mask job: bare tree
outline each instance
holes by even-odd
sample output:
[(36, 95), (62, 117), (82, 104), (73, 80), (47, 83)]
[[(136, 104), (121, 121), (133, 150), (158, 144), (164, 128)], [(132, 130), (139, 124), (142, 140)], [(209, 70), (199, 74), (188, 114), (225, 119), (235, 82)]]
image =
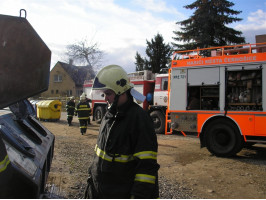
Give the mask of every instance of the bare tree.
[(74, 44), (67, 45), (67, 50), (66, 55), (70, 61), (70, 59), (72, 60), (76, 63), (82, 65), (88, 66), (90, 69), (94, 71), (96, 69), (100, 67), (103, 56), (103, 51), (100, 50), (97, 43), (93, 43), (89, 44), (88, 43), (86, 39), (82, 39), (84, 40), (79, 41)]

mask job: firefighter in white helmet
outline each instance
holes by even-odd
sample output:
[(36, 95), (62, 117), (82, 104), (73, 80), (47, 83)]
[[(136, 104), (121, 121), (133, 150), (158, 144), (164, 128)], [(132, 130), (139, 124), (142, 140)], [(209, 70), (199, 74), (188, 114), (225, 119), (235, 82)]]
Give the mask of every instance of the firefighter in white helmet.
[(159, 166), (157, 162), (157, 151), (158, 147), (157, 140), (152, 121), (147, 112), (143, 110), (140, 106), (133, 101), (133, 97), (141, 101), (141, 95), (135, 91), (129, 81), (127, 74), (122, 67), (115, 65), (109, 65), (100, 70), (95, 78), (92, 90), (102, 90), (105, 95), (105, 100), (109, 103), (109, 108), (102, 120), (99, 132), (97, 143), (95, 149), (95, 157), (89, 169), (89, 174), (88, 183), (85, 194), (85, 198), (98, 198), (102, 199), (111, 198), (117, 199), (124, 198), (159, 198), (158, 179), (158, 172)]
[(86, 132), (89, 119), (89, 118), (91, 114), (91, 109), (89, 104), (86, 100), (86, 98), (85, 93), (81, 93), (83, 94), (80, 97), (80, 101), (77, 106), (75, 112), (75, 114), (76, 116), (77, 114), (80, 125), (80, 129), (81, 135), (85, 134)]

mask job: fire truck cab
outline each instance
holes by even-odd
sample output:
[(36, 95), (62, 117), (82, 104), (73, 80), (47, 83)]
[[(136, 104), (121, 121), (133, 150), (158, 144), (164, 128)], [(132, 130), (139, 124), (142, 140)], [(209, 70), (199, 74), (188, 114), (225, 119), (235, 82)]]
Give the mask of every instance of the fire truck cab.
[(245, 144), (266, 143), (266, 48), (266, 43), (250, 44), (192, 50), (175, 52), (173, 58), (171, 68), (169, 71), (169, 77), (168, 108), (165, 115), (170, 115), (170, 120), (166, 119), (166, 128), (170, 124), (170, 133), (165, 130), (166, 134), (171, 134), (172, 130), (181, 131), (185, 136), (187, 132), (197, 133), (200, 139), (202, 147), (206, 147), (213, 154), (217, 156), (232, 156), (239, 152)]

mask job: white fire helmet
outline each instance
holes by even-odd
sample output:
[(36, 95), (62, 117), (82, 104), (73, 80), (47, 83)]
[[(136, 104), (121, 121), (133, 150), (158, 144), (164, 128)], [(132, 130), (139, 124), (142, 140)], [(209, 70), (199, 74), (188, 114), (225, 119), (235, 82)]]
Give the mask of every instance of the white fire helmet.
[(82, 93), (81, 97), (80, 95), (80, 100), (85, 100), (86, 98), (86, 97), (85, 93)]
[(105, 90), (110, 89), (114, 91), (116, 95), (120, 95), (127, 91), (127, 90), (131, 89), (130, 92), (131, 94), (137, 101), (142, 102), (145, 100), (145, 97), (133, 88), (134, 86), (129, 80), (128, 76), (125, 70), (121, 67), (117, 65), (108, 65), (100, 70), (96, 76), (93, 85), (92, 90)]
[(94, 80), (93, 87), (92, 89), (95, 90), (105, 90), (110, 89), (114, 91), (116, 93), (114, 94), (120, 95), (132, 88), (132, 85), (130, 84), (128, 76), (125, 70), (121, 67), (117, 65), (108, 65), (100, 70), (96, 76)]

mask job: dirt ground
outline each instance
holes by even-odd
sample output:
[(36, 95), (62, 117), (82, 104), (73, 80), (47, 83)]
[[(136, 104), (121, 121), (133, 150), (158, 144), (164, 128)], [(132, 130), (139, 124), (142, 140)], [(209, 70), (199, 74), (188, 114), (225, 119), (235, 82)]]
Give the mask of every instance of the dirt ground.
[[(266, 146), (256, 144), (251, 149), (243, 149), (236, 157), (230, 158), (219, 158), (212, 155), (208, 152), (206, 148), (200, 148), (200, 143), (198, 138), (190, 136), (185, 137), (181, 135), (158, 135), (158, 142), (159, 146), (158, 157), (158, 161), (160, 165), (159, 176), (163, 178), (166, 189), (163, 193), (167, 193), (167, 187), (171, 188), (175, 191), (179, 190), (188, 194), (187, 198), (206, 198), (217, 199), (221, 198), (240, 199), (255, 199), (266, 198), (266, 184), (265, 180), (266, 170)], [(98, 133), (99, 125), (94, 122), (89, 127), (86, 134), (82, 136), (79, 131), (79, 125), (76, 116), (73, 122), (73, 126), (68, 126), (66, 120), (66, 113), (62, 112), (60, 121), (56, 122), (42, 122), (55, 136), (55, 143), (54, 156), (46, 187), (50, 194), (49, 198), (82, 198), (87, 176), (87, 170), (93, 156), (93, 151), (96, 141)], [(161, 198), (178, 198), (173, 196), (162, 195)], [(181, 196), (181, 198), (186, 198), (186, 196)]]

